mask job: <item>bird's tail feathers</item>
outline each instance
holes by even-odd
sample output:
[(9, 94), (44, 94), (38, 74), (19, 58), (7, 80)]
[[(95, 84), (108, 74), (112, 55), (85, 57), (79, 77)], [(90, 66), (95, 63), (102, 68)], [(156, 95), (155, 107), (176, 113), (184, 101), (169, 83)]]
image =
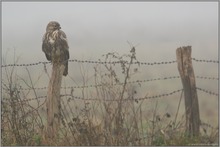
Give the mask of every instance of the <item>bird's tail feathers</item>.
[(63, 74), (65, 76), (67, 76), (68, 72), (68, 60), (65, 64), (65, 68)]

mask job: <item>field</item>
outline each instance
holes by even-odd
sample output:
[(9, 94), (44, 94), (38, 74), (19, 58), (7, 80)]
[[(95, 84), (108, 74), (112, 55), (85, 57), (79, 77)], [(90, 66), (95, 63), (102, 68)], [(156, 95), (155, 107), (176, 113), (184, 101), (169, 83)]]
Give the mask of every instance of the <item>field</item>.
[[(56, 134), (47, 134), (47, 110), (46, 106), (47, 88), (50, 77), (51, 67), (50, 63), (44, 62), (25, 64), (17, 64), (18, 60), (14, 58), (14, 63), (10, 65), (4, 60), (2, 68), (2, 88), (1, 111), (1, 144), (4, 146), (62, 146), (88, 146), (104, 145), (147, 146), (156, 145), (160, 146), (185, 145), (219, 145), (218, 116), (218, 94), (212, 91), (218, 90), (217, 83), (219, 78), (203, 76), (196, 76), (199, 85), (204, 80), (212, 80), (212, 86), (208, 86), (209, 90), (201, 88), (197, 88), (199, 100), (201, 124), (199, 136), (191, 136), (185, 129), (185, 116), (184, 95), (183, 90), (176, 66), (176, 61), (160, 62), (139, 62), (136, 58), (136, 52), (134, 46), (128, 54), (120, 55), (117, 53), (106, 53), (99, 61), (79, 60), (70, 60), (69, 66), (70, 70), (68, 77), (63, 80), (61, 91), (61, 106), (59, 118), (60, 122), (60, 126)], [(173, 70), (173, 63), (175, 66), (175, 76), (171, 75), (167, 71)], [(161, 72), (154, 71), (155, 66), (167, 66), (159, 68)], [(218, 62), (213, 60), (207, 61), (204, 60), (200, 62), (208, 62), (211, 64)], [(141, 69), (145, 66), (151, 66), (146, 68), (148, 74)], [(41, 66), (36, 70), (32, 70), (37, 66)], [(200, 60), (193, 59), (199, 63)]]

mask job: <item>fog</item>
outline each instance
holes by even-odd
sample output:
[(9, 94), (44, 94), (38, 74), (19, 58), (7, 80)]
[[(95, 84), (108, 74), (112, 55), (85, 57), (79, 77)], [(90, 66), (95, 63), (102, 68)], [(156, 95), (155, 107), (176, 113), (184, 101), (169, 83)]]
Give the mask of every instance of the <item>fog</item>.
[(2, 2), (2, 21), (3, 41), (2, 50), (3, 56), (9, 50), (16, 50), (16, 54), (21, 55), (22, 59), (18, 62), (34, 62), (46, 59), (41, 50), (42, 39), (47, 23), (52, 20), (58, 21), (61, 25), (62, 29), (66, 34), (68, 38), (70, 49), (70, 54), (71, 58), (93, 58), (95, 59), (105, 53), (112, 51), (116, 51), (122, 53), (128, 52), (130, 47), (127, 42), (128, 41), (137, 46), (137, 54), (140, 59), (145, 60), (157, 60), (160, 58), (168, 59), (175, 58), (175, 49), (180, 46), (191, 45), (193, 49), (193, 56), (204, 58), (212, 58), (217, 59), (217, 34), (218, 2)]
[[(79, 59), (98, 60), (104, 54), (111, 52), (117, 52), (121, 54), (129, 53), (130, 49), (129, 42), (136, 47), (137, 59), (144, 62), (150, 62), (171, 61), (176, 60), (176, 49), (181, 46), (192, 45), (192, 57), (200, 59), (207, 59), (218, 60), (218, 2), (2, 2), (2, 58), (7, 60), (7, 64), (12, 63), (14, 58), (14, 52), (19, 59), (17, 63), (33, 63), (46, 60), (45, 56), (41, 49), (42, 41), (42, 37), (46, 30), (46, 26), (50, 20), (54, 20), (59, 22), (63, 31), (66, 33), (70, 47), (69, 50), (71, 59)], [(139, 75), (138, 79), (178, 75), (178, 71), (176, 65), (172, 65), (172, 67), (148, 67), (141, 70), (142, 75)], [(215, 64), (205, 64), (197, 63), (194, 66), (196, 75), (209, 76), (218, 76), (218, 66)], [(159, 82), (148, 87), (148, 91), (154, 90), (155, 92), (159, 92), (165, 87), (181, 87), (180, 78), (177, 82), (162, 84)], [(216, 92), (218, 89), (217, 82), (209, 82), (197, 81), (199, 87), (206, 87)], [(80, 71), (77, 71), (78, 65), (70, 65), (69, 72), (71, 76), (73, 76), (76, 81), (80, 81)], [(36, 78), (43, 70), (43, 66), (31, 67), (32, 76)], [(209, 106), (217, 108), (217, 98), (209, 96), (213, 101), (214, 106)], [(38, 87), (48, 83), (48, 79), (39, 82)], [(22, 69), (19, 73), (27, 77), (26, 71)], [(91, 68), (90, 64), (84, 69)], [(70, 81), (66, 80), (67, 86)]]

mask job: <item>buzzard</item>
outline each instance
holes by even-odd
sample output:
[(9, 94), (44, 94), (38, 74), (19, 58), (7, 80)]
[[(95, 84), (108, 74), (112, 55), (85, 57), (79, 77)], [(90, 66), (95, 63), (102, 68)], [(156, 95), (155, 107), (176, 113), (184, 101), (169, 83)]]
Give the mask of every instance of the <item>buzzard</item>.
[(52, 61), (59, 59), (59, 62), (65, 65), (65, 68), (63, 74), (65, 77), (68, 73), (68, 66), (69, 52), (69, 48), (66, 35), (62, 30), (60, 30), (61, 28), (59, 23), (55, 21), (50, 21), (52, 22), (49, 22), (46, 28), (46, 32), (43, 37), (42, 50), (45, 54), (46, 57), (48, 61)]

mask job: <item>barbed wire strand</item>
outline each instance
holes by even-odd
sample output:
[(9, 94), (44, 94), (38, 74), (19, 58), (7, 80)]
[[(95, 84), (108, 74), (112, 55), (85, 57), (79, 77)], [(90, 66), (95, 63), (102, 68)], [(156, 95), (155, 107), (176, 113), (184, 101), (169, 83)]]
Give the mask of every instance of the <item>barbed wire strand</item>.
[[(153, 99), (157, 98), (166, 97), (170, 96), (176, 93), (178, 93), (184, 89), (178, 89), (180, 90), (175, 90), (169, 93), (159, 94), (161, 95), (148, 96), (140, 98), (124, 99), (124, 101), (132, 100), (137, 101), (142, 100)], [(90, 98), (85, 98), (77, 96), (74, 96), (70, 94), (68, 94), (62, 95), (61, 93), (60, 97), (69, 97), (68, 100), (68, 101), (73, 100), (81, 100), (98, 101), (119, 101), (119, 99), (106, 99)], [(208, 90), (196, 87), (196, 89), (197, 89), (211, 95), (218, 96), (218, 93), (213, 92)], [(34, 100), (39, 99), (45, 98), (48, 96), (40, 96), (38, 97), (27, 99), (20, 101), (17, 102), (25, 102)], [(10, 99), (2, 99), (6, 101)]]
[[(123, 100), (123, 101), (127, 101), (131, 100), (136, 101), (150, 99), (154, 99), (163, 97), (167, 97), (179, 92), (183, 90), (181, 89), (177, 90), (175, 90), (169, 93), (159, 94), (161, 95), (148, 96), (140, 98), (124, 99)], [(95, 98), (97, 99), (88, 98), (84, 98), (70, 95), (61, 95), (61, 97), (70, 97), (68, 100), (74, 99), (85, 100), (105, 101), (120, 101), (120, 99), (99, 99)]]
[[(67, 97), (68, 99), (68, 103), (71, 100), (80, 100), (95, 101), (118, 101), (121, 99), (106, 99), (90, 98), (85, 98), (77, 96), (75, 96), (70, 94), (66, 94), (62, 95), (61, 93), (60, 97)], [(179, 92), (183, 90), (181, 89), (177, 90), (175, 90), (169, 93), (159, 94), (161, 95), (148, 96), (140, 98), (124, 99), (122, 100), (125, 101), (130, 101), (128, 100), (137, 101), (142, 100), (153, 99), (165, 97), (167, 97)], [(33, 98), (27, 99), (20, 101), (17, 102), (23, 103), (21, 102), (26, 102), (34, 100), (39, 99), (47, 98), (47, 96), (38, 96), (40, 97), (35, 98), (37, 97)], [(4, 99), (4, 97), (2, 101), (4, 102), (5, 101), (9, 101), (9, 99)]]
[(218, 96), (219, 94), (208, 90), (197, 87), (195, 88), (198, 90), (204, 92), (210, 95)]
[[(71, 59), (67, 61), (72, 62), (82, 63), (99, 64), (122, 64), (120, 63), (130, 64), (130, 62), (126, 61), (114, 61), (110, 62), (104, 61), (99, 61), (85, 60)], [(131, 63), (131, 64), (146, 65), (154, 65), (171, 64), (176, 63), (176, 60), (172, 60), (174, 61), (169, 61), (153, 62), (139, 62), (139, 61)], [(52, 62), (41, 62), (40, 60), (40, 62), (25, 64), (13, 64), (1, 65), (2, 68), (6, 67), (15, 66), (21, 66), (19, 67), (26, 66), (24, 67), (29, 66), (34, 66), (42, 64), (45, 65), (50, 63)], [(194, 61), (198, 62), (215, 63), (219, 63), (219, 61), (217, 60), (206, 60), (202, 59), (190, 58)]]
[[(150, 79), (142, 80), (138, 80), (127, 82), (127, 84), (141, 83), (148, 82), (163, 80), (177, 79), (181, 77), (179, 76), (171, 76), (169, 77), (163, 77)], [(107, 85), (104, 82), (103, 84), (93, 85), (77, 86), (69, 86), (61, 87), (61, 89), (77, 89), (86, 88), (99, 87)], [(37, 88), (33, 88), (36, 90), (45, 90), (48, 88), (46, 87), (41, 87)], [(19, 88), (19, 90), (34, 90), (31, 88)], [(125, 83), (117, 83), (113, 84), (113, 86), (116, 85), (122, 85)]]
[(210, 80), (219, 80), (219, 78), (218, 77), (214, 77), (202, 76), (197, 76), (195, 77), (199, 79)]
[[(168, 77), (162, 77), (149, 79), (143, 80), (139, 80), (127, 82), (128, 84), (141, 83), (156, 81), (165, 80), (175, 79), (179, 79), (181, 77), (179, 76), (172, 76)], [(98, 87), (105, 86), (105, 83), (102, 84), (94, 85), (77, 86), (71, 86), (61, 87), (61, 89), (78, 89), (87, 88)], [(197, 76), (195, 77), (199, 79), (210, 80), (219, 80), (219, 78), (213, 77), (201, 76)], [(24, 88), (20, 87), (19, 90), (22, 91), (26, 91), (33, 90), (33, 88)], [(45, 90), (48, 88), (46, 87), (37, 87), (39, 88), (34, 88), (34, 90)], [(112, 84), (115, 85), (122, 85), (125, 83), (114, 83), (116, 84)]]
[[(100, 61), (84, 60), (71, 59), (67, 61), (72, 62), (82, 63), (97, 64), (122, 64), (120, 63), (127, 64), (131, 64), (146, 65), (154, 65), (169, 64), (175, 63), (177, 61), (169, 61), (153, 62), (137, 62), (139, 61), (131, 63), (127, 61), (114, 61), (110, 62), (104, 61)], [(52, 62), (35, 62), (37, 63), (23, 64), (12, 64), (2, 65), (1, 67), (19, 66), (21, 67), (24, 66), (35, 66), (41, 64), (45, 64), (43, 65), (48, 64)]]
[(201, 59), (191, 58), (192, 60), (198, 62), (211, 63), (219, 63), (219, 61), (217, 60), (211, 60), (213, 59), (209, 60)]

